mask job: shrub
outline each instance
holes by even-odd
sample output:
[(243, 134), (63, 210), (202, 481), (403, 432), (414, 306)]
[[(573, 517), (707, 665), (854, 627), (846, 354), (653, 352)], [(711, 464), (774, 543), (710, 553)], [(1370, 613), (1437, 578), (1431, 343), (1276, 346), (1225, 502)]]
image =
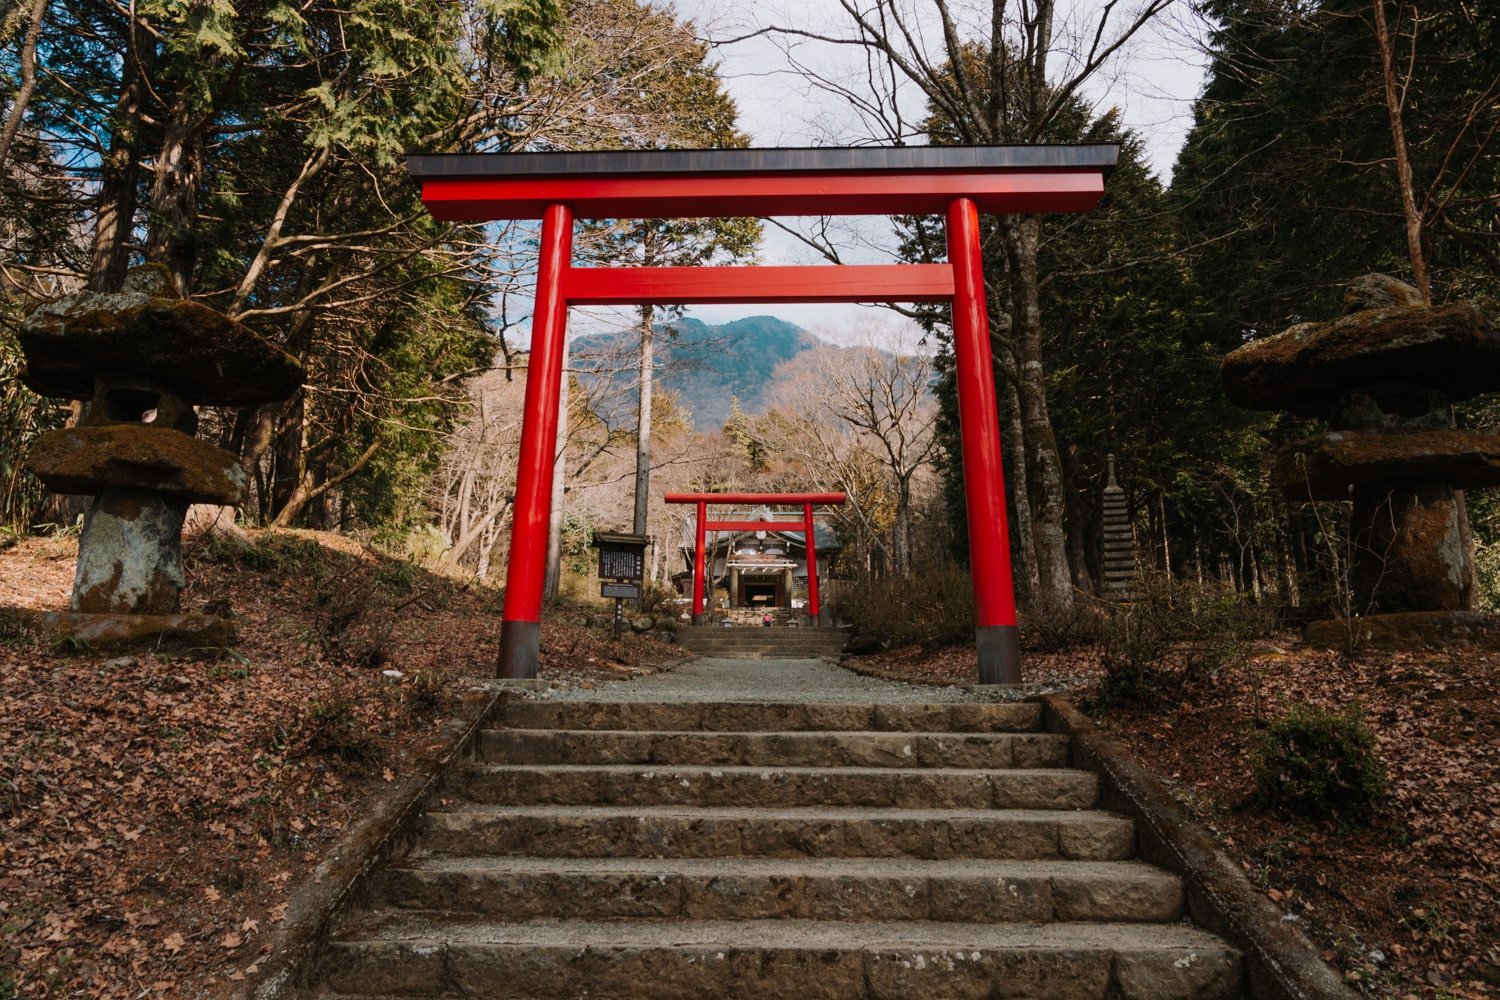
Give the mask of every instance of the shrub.
[(373, 761), (381, 757), (381, 748), (377, 740), (368, 733), (367, 723), (361, 719), (352, 700), (342, 697), (315, 700), (305, 709), (297, 711), (288, 722), (278, 725), (269, 743), (273, 749), (284, 750), (290, 757), (314, 757), (352, 763)]
[(1023, 649), (1031, 652), (1054, 653), (1100, 641), (1107, 615), (1101, 602), (1080, 598), (1075, 602), (1071, 611), (1058, 611), (1051, 609), (1023, 612), (1020, 617), (1020, 641)]
[(1103, 625), (1101, 661), (1105, 670), (1104, 699), (1147, 704), (1192, 682), (1213, 682), (1223, 672), (1246, 665), (1253, 641), (1270, 633), (1275, 617), (1266, 607), (1233, 590), (1180, 583), (1160, 574), (1143, 577), (1136, 600), (1111, 605)]
[(1375, 740), (1358, 704), (1338, 713), (1300, 704), (1272, 723), (1256, 748), (1251, 762), (1260, 802), (1267, 808), (1313, 817), (1355, 821), (1366, 821), (1384, 794), (1385, 771), (1375, 752)]
[(236, 569), (283, 575), (300, 573), (322, 558), (322, 550), (316, 541), (268, 531), (245, 537), (235, 534), (211, 534), (201, 550), (201, 556), (208, 561), (232, 567)]
[(853, 626), (857, 635), (873, 637), (888, 645), (920, 645), (933, 648), (973, 641), (974, 615), (971, 577), (964, 571), (950, 566), (916, 574), (909, 578), (866, 579), (838, 588), (834, 606), (835, 615)]
[(677, 600), (679, 596), (674, 588), (648, 582), (643, 587), (640, 608), (643, 614), (658, 616), (664, 615), (673, 619), (678, 612)]
[(1155, 701), (1168, 682), (1167, 659), (1179, 623), (1172, 621), (1176, 614), (1169, 605), (1148, 600), (1114, 606), (1106, 619), (1103, 630), (1101, 665), (1105, 672), (1103, 695), (1105, 700), (1144, 703)]

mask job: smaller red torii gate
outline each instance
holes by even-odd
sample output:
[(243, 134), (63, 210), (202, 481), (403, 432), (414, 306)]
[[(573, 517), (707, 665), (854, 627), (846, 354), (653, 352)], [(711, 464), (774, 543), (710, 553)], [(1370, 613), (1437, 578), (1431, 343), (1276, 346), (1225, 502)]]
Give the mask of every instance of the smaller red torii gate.
[[(816, 506), (841, 505), (848, 499), (844, 492), (821, 493), (702, 493), (668, 494), (663, 498), (667, 504), (696, 504), (696, 535), (694, 567), (693, 625), (701, 624), (705, 607), (705, 555), (706, 535), (707, 531), (741, 531), (772, 530), (787, 533), (803, 533), (808, 565), (808, 592), (810, 624), (816, 625), (820, 614), (817, 559), (812, 507)], [(802, 505), (804, 519), (799, 527), (791, 522), (763, 521), (707, 521), (707, 507), (711, 504), (758, 505)]]

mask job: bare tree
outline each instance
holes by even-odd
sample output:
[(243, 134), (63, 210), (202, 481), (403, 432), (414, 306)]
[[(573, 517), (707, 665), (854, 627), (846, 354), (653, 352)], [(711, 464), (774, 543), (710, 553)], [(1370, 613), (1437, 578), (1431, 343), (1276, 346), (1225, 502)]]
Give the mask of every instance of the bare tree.
[[(1090, 79), (1101, 73), (1143, 27), (1178, 0), (1116, 0), (1060, 13), (1057, 0), (836, 0), (844, 24), (819, 31), (791, 23), (761, 25), (754, 34), (781, 39), (790, 64), (815, 86), (848, 101), (872, 140), (890, 142), (926, 141), (936, 128), (952, 136), (951, 141), (980, 144), (1045, 142), (1053, 136), (1055, 124)], [(1031, 484), (1032, 529), (1042, 604), (1063, 613), (1072, 608), (1073, 595), (1066, 536), (1063, 467), (1048, 408), (1043, 361), (1043, 320), (1037, 258), (1043, 224), (1038, 216), (1010, 215), (998, 218), (996, 232), (1009, 266), (1010, 315), (995, 327), (1014, 338), (1014, 374)], [(803, 41), (859, 52), (863, 70), (845, 79), (810, 67), (796, 56), (796, 48)], [(927, 117), (913, 119), (904, 109), (906, 91), (914, 90), (926, 101)]]
[(891, 569), (900, 576), (911, 572), (914, 483), (918, 475), (933, 465), (937, 448), (935, 426), (938, 409), (930, 389), (935, 375), (931, 356), (912, 351), (895, 327), (867, 328), (861, 331), (862, 345), (846, 348), (830, 347), (807, 352), (778, 368), (772, 404), (820, 420), (815, 435), (824, 434), (829, 423), (846, 425), (882, 469), (892, 508), (890, 536)]

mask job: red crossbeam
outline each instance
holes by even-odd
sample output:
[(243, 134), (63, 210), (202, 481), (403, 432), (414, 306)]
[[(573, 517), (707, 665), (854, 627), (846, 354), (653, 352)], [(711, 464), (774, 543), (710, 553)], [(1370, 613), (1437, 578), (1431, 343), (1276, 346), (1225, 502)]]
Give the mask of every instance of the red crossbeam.
[(422, 200), (434, 217), (448, 222), (540, 218), (549, 204), (567, 204), (578, 218), (684, 218), (688, 217), (942, 214), (954, 199), (970, 198), (984, 214), (1084, 212), (1093, 209), (1104, 189), (1102, 168), (993, 172), (826, 172), (808, 175), (726, 174), (672, 174), (607, 177), (423, 177)]
[(846, 502), (847, 494), (843, 492), (817, 492), (813, 493), (670, 493), (665, 495), (664, 502), (671, 504), (733, 504), (800, 505), (804, 504), (825, 505), (839, 505)]
[(754, 521), (710, 521), (705, 524), (705, 529), (709, 531), (732, 531), (739, 532), (764, 530), (797, 533), (803, 533), (805, 529), (802, 521), (792, 522), (788, 521), (780, 522)]
[(775, 303), (890, 302), (934, 303), (951, 301), (954, 289), (953, 269), (945, 264), (722, 267), (571, 268), (564, 277), (564, 294), (571, 305), (703, 304), (729, 302), (750, 304)]

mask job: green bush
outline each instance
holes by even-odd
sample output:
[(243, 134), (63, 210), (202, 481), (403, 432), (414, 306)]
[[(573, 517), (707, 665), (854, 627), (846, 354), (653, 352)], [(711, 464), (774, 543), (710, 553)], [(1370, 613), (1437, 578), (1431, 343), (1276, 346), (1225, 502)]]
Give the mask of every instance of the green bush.
[(974, 625), (972, 582), (967, 572), (956, 568), (945, 567), (904, 578), (887, 578), (857, 581), (838, 588), (834, 608), (836, 617), (851, 624), (858, 635), (872, 637), (890, 646), (919, 645), (931, 648), (972, 642)]
[(1314, 817), (1363, 822), (1368, 819), (1385, 792), (1385, 771), (1375, 752), (1375, 739), (1358, 704), (1338, 713), (1300, 704), (1272, 723), (1255, 749), (1252, 761), (1254, 777), (1261, 804), (1268, 809)]

